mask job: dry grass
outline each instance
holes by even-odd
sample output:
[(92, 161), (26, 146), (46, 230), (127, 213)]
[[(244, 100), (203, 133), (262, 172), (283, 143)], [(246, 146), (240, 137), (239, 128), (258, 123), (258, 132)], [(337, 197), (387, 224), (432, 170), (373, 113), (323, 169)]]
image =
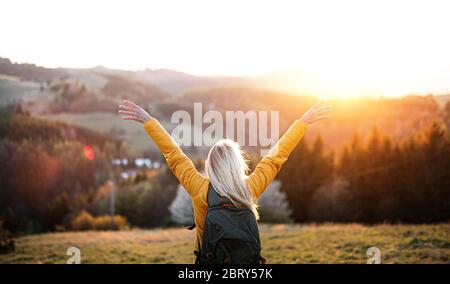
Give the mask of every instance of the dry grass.
[[(366, 226), (355, 224), (343, 225), (326, 224), (322, 225), (260, 225), (263, 248), (262, 254), (267, 258), (269, 263), (367, 263), (366, 250), (372, 246), (377, 246), (381, 251), (382, 263), (450, 263), (450, 224), (430, 225), (388, 225)], [(193, 257), (194, 233), (182, 228), (172, 228), (170, 229), (138, 230), (122, 231), (52, 233), (23, 237), (16, 239), (16, 252), (0, 255), (0, 263), (64, 263), (68, 258), (65, 251), (71, 246), (78, 246), (81, 250), (81, 263), (192, 263)]]

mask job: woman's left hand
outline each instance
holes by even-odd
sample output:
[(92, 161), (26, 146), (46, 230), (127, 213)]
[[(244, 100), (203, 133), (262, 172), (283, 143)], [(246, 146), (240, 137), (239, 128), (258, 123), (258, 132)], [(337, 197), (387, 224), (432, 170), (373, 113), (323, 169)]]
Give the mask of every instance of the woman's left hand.
[(135, 103), (128, 100), (123, 100), (122, 104), (119, 105), (119, 113), (124, 115), (121, 119), (128, 120), (132, 120), (143, 124), (152, 118), (146, 111), (137, 105)]
[(300, 119), (302, 121), (305, 123), (310, 124), (320, 120), (327, 119), (331, 117), (329, 114), (331, 110), (331, 106), (325, 104), (323, 100), (318, 101), (316, 104), (306, 111)]

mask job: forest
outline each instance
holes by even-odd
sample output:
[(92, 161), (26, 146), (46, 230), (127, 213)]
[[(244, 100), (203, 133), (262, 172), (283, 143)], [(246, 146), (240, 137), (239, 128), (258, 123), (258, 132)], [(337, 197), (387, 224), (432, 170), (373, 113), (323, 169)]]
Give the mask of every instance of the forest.
[[(4, 108), (0, 128), (1, 137), (0, 142), (0, 205), (3, 229), (17, 234), (67, 230), (110, 229), (168, 226), (178, 223), (189, 223), (189, 219), (178, 222), (176, 210), (189, 210), (190, 200), (177, 197), (178, 183), (160, 158), (161, 166), (152, 168), (129, 165), (114, 166), (111, 161), (118, 157), (125, 157), (131, 161), (134, 153), (125, 143), (82, 129), (57, 122), (31, 117), (19, 109)], [(314, 222), (415, 223), (446, 222), (450, 216), (449, 190), (450, 186), (450, 144), (448, 128), (442, 124), (434, 123), (423, 131), (402, 141), (395, 141), (375, 127), (365, 142), (355, 133), (350, 142), (337, 151), (327, 151), (320, 136), (301, 143), (284, 166), (275, 183), (271, 185), (261, 200), (261, 222)], [(111, 181), (115, 182), (115, 223), (105, 216), (110, 215)], [(125, 178), (120, 174), (130, 168), (135, 168), (135, 175)], [(92, 149), (92, 156), (86, 154), (86, 144)], [(250, 164), (254, 167), (258, 159), (254, 157)], [(201, 169), (202, 159), (197, 159), (197, 165)]]

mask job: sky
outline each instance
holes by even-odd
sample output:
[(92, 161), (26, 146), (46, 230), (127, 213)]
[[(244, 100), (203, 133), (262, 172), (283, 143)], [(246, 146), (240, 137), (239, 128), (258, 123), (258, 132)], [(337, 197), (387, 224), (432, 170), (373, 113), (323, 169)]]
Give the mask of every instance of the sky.
[(85, 68), (101, 65), (105, 67), (132, 70), (166, 68), (198, 75), (258, 76), (289, 67), (298, 71), (299, 76), (318, 78), (310, 89), (320, 91), (354, 94), (373, 93), (389, 96), (396, 96), (408, 93), (450, 93), (450, 1), (361, 1), (253, 1), (215, 0), (204, 1), (92, 0), (39, 0), (0, 0), (0, 56), (7, 57), (16, 62), (29, 62), (48, 67), (66, 67)]

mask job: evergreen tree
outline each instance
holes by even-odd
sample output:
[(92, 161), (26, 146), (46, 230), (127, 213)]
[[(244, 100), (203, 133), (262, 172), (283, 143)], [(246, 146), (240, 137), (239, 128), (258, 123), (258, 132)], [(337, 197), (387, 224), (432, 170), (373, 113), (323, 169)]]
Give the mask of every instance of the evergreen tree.
[(293, 152), (283, 168), (279, 178), (282, 183), (282, 189), (286, 193), (290, 206), (293, 211), (293, 217), (295, 221), (300, 222), (312, 221), (309, 215), (310, 207), (315, 205), (311, 201), (315, 191), (332, 177), (333, 173), (333, 160), (331, 155), (325, 153), (322, 138), (317, 137), (312, 147), (308, 147), (307, 143), (304, 140)]

